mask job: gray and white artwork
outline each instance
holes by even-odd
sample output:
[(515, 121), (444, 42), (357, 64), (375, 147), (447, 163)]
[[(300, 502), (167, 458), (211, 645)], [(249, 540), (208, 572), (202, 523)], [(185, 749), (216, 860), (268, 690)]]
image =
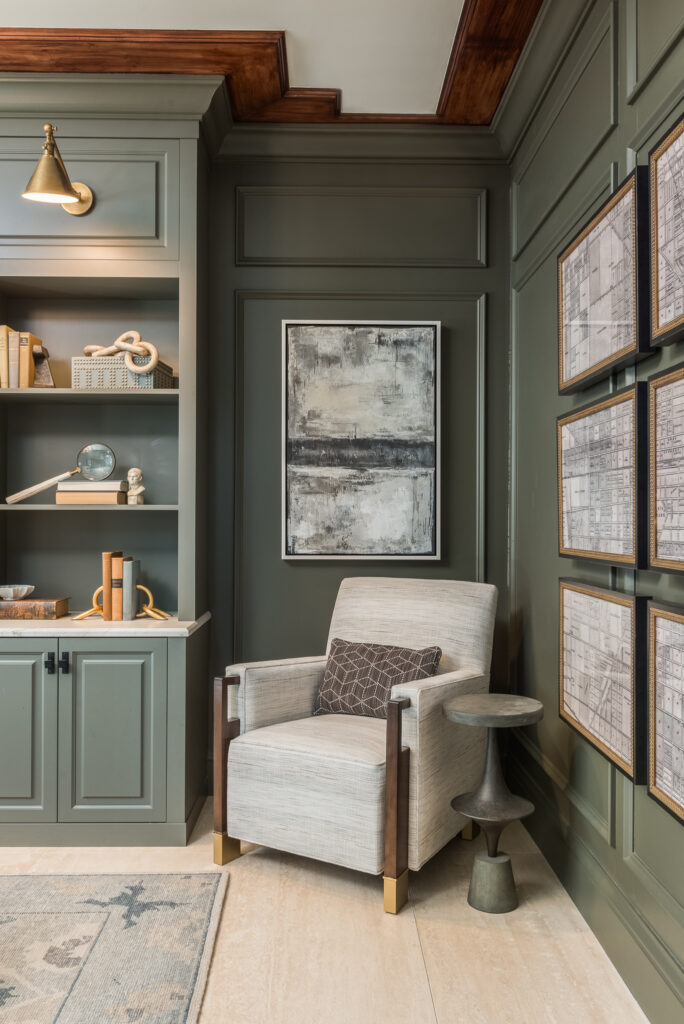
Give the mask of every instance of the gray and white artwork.
[(684, 822), (684, 620), (682, 615), (650, 607), (651, 653), (649, 677), (649, 711), (650, 733), (649, 756), (649, 792)]
[(437, 385), (439, 324), (416, 323), (300, 322), (283, 323), (285, 355), (284, 371), (285, 411), (284, 440), (284, 558), (439, 558), (437, 457), (438, 447), (438, 404)]

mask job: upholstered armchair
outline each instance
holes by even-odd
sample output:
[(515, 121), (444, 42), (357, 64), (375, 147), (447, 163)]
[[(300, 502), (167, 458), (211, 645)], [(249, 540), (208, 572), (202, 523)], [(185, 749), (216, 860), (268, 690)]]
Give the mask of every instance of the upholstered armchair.
[(367, 577), (342, 580), (329, 630), (328, 651), (333, 638), (418, 649), (437, 644), (443, 652), (436, 676), (393, 686), (385, 719), (342, 714), (313, 715), (314, 703), (325, 672), (326, 656), (232, 665), (214, 683), (214, 861), (221, 865), (239, 856), (241, 840), (384, 876), (385, 910), (396, 913), (408, 899), (408, 869), (417, 871), (468, 823), (450, 808), (451, 798), (475, 787), (483, 770), (485, 731), (452, 724), (442, 714), (442, 704), (457, 694), (488, 691), (497, 592), (495, 586), (467, 582)]

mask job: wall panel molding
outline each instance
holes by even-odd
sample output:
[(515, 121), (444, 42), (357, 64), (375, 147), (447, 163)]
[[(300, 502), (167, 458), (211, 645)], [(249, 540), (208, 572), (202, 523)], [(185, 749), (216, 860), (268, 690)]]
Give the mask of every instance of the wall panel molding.
[[(568, 801), (609, 845), (615, 846), (615, 801), (614, 797), (615, 787), (610, 777), (612, 773), (611, 765), (606, 760), (606, 768), (609, 779), (608, 785), (609, 799), (608, 817), (603, 817), (571, 784), (568, 778), (528, 736), (517, 728), (515, 734), (517, 740), (530, 756), (563, 794)], [(559, 806), (557, 812), (564, 826), (570, 828), (570, 820)]]
[[(684, 987), (681, 963), (639, 908), (639, 902), (631, 888), (625, 888), (613, 873), (598, 858), (577, 832), (573, 830), (571, 846), (567, 842), (567, 823), (563, 818), (556, 801), (548, 794), (543, 775), (539, 779), (533, 770), (518, 759), (514, 764), (512, 774), (520, 792), (524, 793), (534, 802), (538, 813), (531, 819), (530, 830), (534, 838), (537, 831), (534, 819), (544, 820), (545, 841), (543, 848), (559, 878), (613, 960), (622, 960), (625, 954), (623, 929), (643, 958), (642, 964), (653, 969), (655, 978), (663, 981), (670, 994), (672, 1013), (667, 1017), (651, 1019), (676, 1020), (684, 1002)], [(624, 978), (648, 1014), (649, 1010), (649, 996), (654, 993), (645, 972), (641, 970)], [(611, 927), (611, 916), (616, 923)], [(662, 1002), (654, 1004), (662, 1008)]]
[[(517, 260), (556, 208), (570, 188), (617, 125), (617, 86), (619, 73), (616, 40), (616, 26), (612, 4), (574, 65), (568, 70), (565, 83), (541, 127), (526, 146), (514, 173), (511, 190), (512, 217), (512, 245), (513, 259)], [(557, 187), (548, 189), (553, 192), (553, 198), (543, 204), (542, 211), (525, 226), (521, 208), (526, 196), (525, 178), (529, 175), (534, 178), (536, 165), (546, 154), (546, 150), (555, 150), (567, 130), (563, 123), (565, 117), (583, 124), (586, 119), (584, 113), (578, 118), (572, 109), (573, 101), (585, 110), (593, 95), (590, 81), (585, 84), (590, 94), (583, 98), (578, 90), (602, 46), (607, 52), (604, 70), (607, 77), (603, 84), (608, 99), (607, 108), (594, 128), (594, 134), (579, 148), (569, 170), (563, 167), (561, 161), (562, 154), (556, 153), (555, 160), (558, 179)], [(535, 197), (535, 214), (538, 204), (537, 187), (529, 185), (530, 195)]]
[(460, 187), (446, 188), (369, 187), (363, 188), (237, 186), (236, 191), (236, 262), (238, 266), (304, 266), (445, 267), (481, 268), (487, 266), (487, 198), (485, 189)]
[[(244, 616), (243, 589), (246, 570), (243, 556), (245, 523), (243, 501), (244, 487), (244, 422), (245, 412), (244, 397), (245, 375), (244, 359), (246, 306), (251, 302), (288, 302), (294, 300), (304, 303), (378, 302), (392, 304), (392, 319), (398, 319), (396, 308), (402, 304), (417, 304), (462, 303), (471, 305), (475, 313), (476, 333), (474, 338), (476, 367), (475, 482), (474, 516), (476, 541), (474, 562), (476, 579), (484, 579), (485, 566), (486, 512), (485, 498), (486, 464), (486, 295), (481, 292), (459, 291), (424, 292), (348, 291), (329, 289), (319, 291), (258, 289), (235, 291), (235, 504), (234, 629), (234, 656), (237, 661), (244, 656), (243, 629)], [(447, 439), (443, 438), (442, 459), (447, 448)], [(377, 560), (378, 571), (389, 563)], [(453, 546), (443, 543), (443, 549)], [(309, 567), (325, 563), (310, 563)], [(305, 566), (294, 566), (297, 571)]]
[(639, 15), (642, 11), (652, 25), (658, 21), (653, 10), (653, 0), (650, 0), (650, 10), (646, 14), (647, 0), (626, 0), (625, 8), (626, 24), (626, 98), (628, 104), (633, 104), (646, 86), (664, 63), (674, 48), (684, 36), (684, 16), (664, 30), (661, 44), (647, 66), (642, 67), (639, 57), (641, 28)]
[(613, 164), (610, 164), (607, 172), (603, 171), (589, 186), (567, 216), (554, 228), (551, 238), (543, 248), (531, 258), (529, 262), (518, 257), (518, 272), (514, 282), (514, 288), (520, 292), (543, 265), (549, 257), (558, 255), (563, 249), (565, 245), (579, 229), (582, 223), (588, 219), (591, 210), (598, 205), (600, 201), (609, 196), (613, 186)]

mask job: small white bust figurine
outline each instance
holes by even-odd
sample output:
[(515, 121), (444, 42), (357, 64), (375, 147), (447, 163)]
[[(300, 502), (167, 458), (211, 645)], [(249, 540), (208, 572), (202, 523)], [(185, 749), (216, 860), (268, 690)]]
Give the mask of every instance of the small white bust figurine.
[(141, 469), (134, 467), (128, 470), (127, 477), (128, 482), (127, 503), (130, 505), (144, 505), (143, 493), (146, 489), (142, 484), (143, 475)]

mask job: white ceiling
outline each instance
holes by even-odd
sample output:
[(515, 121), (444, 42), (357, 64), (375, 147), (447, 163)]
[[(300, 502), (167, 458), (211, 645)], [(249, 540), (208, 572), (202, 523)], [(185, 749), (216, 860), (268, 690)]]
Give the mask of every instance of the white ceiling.
[(431, 114), (435, 112), (464, 0), (217, 0), (108, 0), (26, 0), (18, 4), (0, 0), (1, 20), (5, 27), (125, 28), (231, 30), (286, 30), (290, 87), (341, 88), (343, 112), (349, 113)]

